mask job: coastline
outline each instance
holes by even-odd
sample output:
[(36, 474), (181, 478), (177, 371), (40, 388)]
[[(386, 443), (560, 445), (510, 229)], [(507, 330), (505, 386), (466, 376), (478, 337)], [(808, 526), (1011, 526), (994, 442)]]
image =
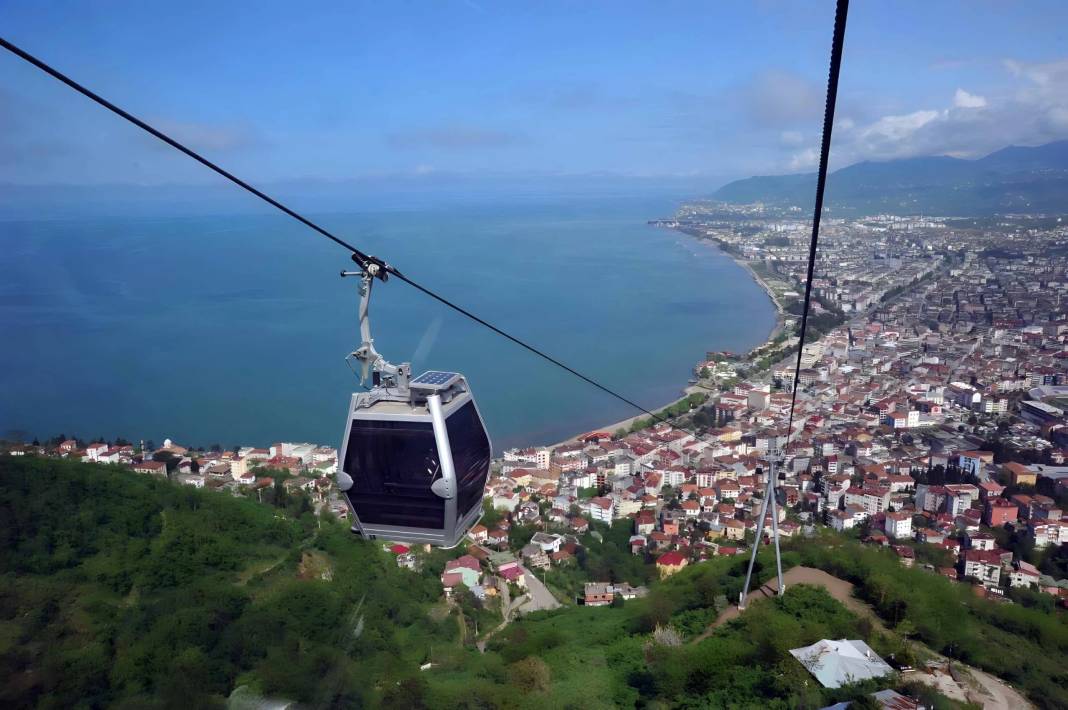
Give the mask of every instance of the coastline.
[[(737, 264), (747, 271), (755, 282), (765, 291), (776, 310), (776, 321), (770, 333), (762, 344), (755, 347), (750, 352), (766, 346), (780, 334), (785, 326), (785, 310), (778, 296), (770, 286), (751, 266), (747, 261), (722, 248), (722, 243), (713, 238), (709, 238), (722, 252), (728, 256)], [(702, 238), (694, 237), (700, 240)]]
[[(658, 221), (650, 223), (657, 227), (670, 229), (700, 242), (710, 242), (722, 253), (747, 272), (755, 283), (766, 293), (776, 311), (775, 322), (771, 330), (764, 340), (747, 351), (746, 356), (769, 346), (785, 329), (785, 311), (780, 300), (772, 288), (746, 261), (735, 254), (716, 238), (694, 234), (684, 229)], [(564, 440), (547, 446), (553, 449), (565, 445), (576, 443), (583, 436), (593, 431), (602, 431), (612, 433), (621, 428), (628, 429), (635, 421), (648, 417), (645, 413), (641, 413), (614, 423), (576, 434)], [(711, 391), (707, 388), (689, 384), (682, 388), (681, 396), (649, 410), (655, 412), (671, 406), (685, 399), (692, 394)]]

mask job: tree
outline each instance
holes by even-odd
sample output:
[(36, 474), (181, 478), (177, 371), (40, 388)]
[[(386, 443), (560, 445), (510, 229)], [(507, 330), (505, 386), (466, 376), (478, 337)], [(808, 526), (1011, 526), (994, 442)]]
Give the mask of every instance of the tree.
[(152, 455), (152, 460), (165, 463), (168, 473), (173, 473), (177, 468), (179, 460), (174, 454), (169, 451), (160, 451)]
[(427, 690), (427, 681), (420, 676), (410, 676), (396, 682), (385, 689), (382, 699), (383, 707), (389, 708), (421, 710), (427, 707), (425, 698)]
[(1068, 578), (1068, 543), (1063, 543), (1057, 546), (1050, 546), (1044, 552), (1038, 566), (1041, 572), (1047, 574), (1056, 579), (1064, 579)]
[(544, 660), (537, 656), (531, 655), (510, 665), (512, 682), (516, 687), (525, 692), (543, 692), (549, 690), (551, 683), (551, 672)]
[(503, 518), (503, 512), (494, 507), (490, 499), (483, 500), (483, 512), (481, 524), (491, 530), (496, 527)]

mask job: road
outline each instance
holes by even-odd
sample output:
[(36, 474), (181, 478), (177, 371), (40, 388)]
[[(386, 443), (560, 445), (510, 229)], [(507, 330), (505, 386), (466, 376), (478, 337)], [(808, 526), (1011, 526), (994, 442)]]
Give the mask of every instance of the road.
[(541, 610), (552, 610), (560, 607), (561, 605), (537, 576), (532, 572), (524, 568), (524, 571), (529, 599), (526, 603), (519, 607), (519, 611), (526, 613)]

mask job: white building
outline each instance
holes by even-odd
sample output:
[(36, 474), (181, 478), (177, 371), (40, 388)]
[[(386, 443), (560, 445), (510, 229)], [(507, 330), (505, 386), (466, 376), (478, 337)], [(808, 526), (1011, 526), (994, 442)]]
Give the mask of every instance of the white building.
[(1051, 544), (1057, 545), (1068, 541), (1068, 524), (1061, 522), (1039, 522), (1030, 524), (1030, 531), (1036, 548), (1043, 548)]
[(1024, 561), (1015, 562), (1014, 568), (1010, 575), (1010, 587), (1027, 587), (1039, 585), (1040, 580), (1040, 571), (1032, 565)]
[(501, 492), (494, 494), (492, 500), (493, 508), (497, 510), (506, 510), (514, 512), (520, 503), (520, 499), (517, 494), (510, 492)]
[(912, 536), (912, 516), (906, 512), (890, 512), (885, 514), (884, 529), (889, 538), (904, 539)]
[(611, 526), (614, 512), (614, 502), (611, 498), (603, 497), (596, 497), (588, 499), (583, 505), (582, 509), (590, 519), (603, 522)]
[(849, 512), (841, 510), (835, 510), (830, 513), (830, 521), (831, 525), (836, 531), (843, 532), (855, 527), (855, 520), (853, 514)]

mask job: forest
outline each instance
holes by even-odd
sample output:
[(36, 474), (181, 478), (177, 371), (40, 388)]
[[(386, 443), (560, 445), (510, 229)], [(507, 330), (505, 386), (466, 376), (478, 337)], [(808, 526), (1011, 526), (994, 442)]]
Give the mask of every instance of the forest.
[(437, 578), (401, 571), (378, 546), (356, 542), (345, 525), (329, 522), (311, 532), (278, 508), (108, 467), (29, 458), (0, 460), (0, 674), (0, 706), (55, 708), (92, 707), (154, 708), (219, 706), (238, 687), (314, 705), (349, 707), (380, 703), (439, 648), (454, 644), (459, 632), (455, 619), (432, 612), (442, 593)]
[[(421, 572), (399, 569), (382, 546), (355, 539), (344, 524), (328, 520), (312, 525), (271, 504), (186, 487), (116, 468), (46, 459), (0, 459), (0, 670), (0, 706), (15, 708), (120, 708), (221, 707), (237, 695), (293, 700), (310, 707), (477, 707), (481, 708), (716, 707), (819, 708), (844, 700), (866, 701), (867, 693), (889, 686), (945, 710), (962, 706), (903, 675), (834, 690), (822, 689), (787, 651), (823, 638), (864, 638), (880, 655), (915, 664), (934, 652), (983, 668), (1010, 681), (1042, 708), (1068, 707), (1068, 627), (1060, 613), (1024, 604), (997, 604), (974, 597), (969, 588), (920, 569), (903, 569), (894, 554), (833, 535), (787, 543), (784, 564), (817, 567), (852, 582), (886, 627), (853, 613), (818, 587), (795, 586), (782, 597), (755, 601), (744, 614), (709, 633), (708, 626), (739, 594), (745, 573), (746, 557), (713, 558), (659, 582), (618, 554), (610, 540), (602, 551), (591, 538), (582, 569), (650, 584), (649, 596), (595, 609), (572, 605), (523, 617), (492, 634), (493, 614), (467, 595), (454, 605), (444, 604), (438, 577), (446, 561), (463, 550), (424, 553)], [(769, 579), (773, 562), (765, 549), (758, 557), (757, 581)], [(476, 646), (475, 628), (481, 628), (484, 653)], [(575, 589), (566, 577), (556, 584)]]

